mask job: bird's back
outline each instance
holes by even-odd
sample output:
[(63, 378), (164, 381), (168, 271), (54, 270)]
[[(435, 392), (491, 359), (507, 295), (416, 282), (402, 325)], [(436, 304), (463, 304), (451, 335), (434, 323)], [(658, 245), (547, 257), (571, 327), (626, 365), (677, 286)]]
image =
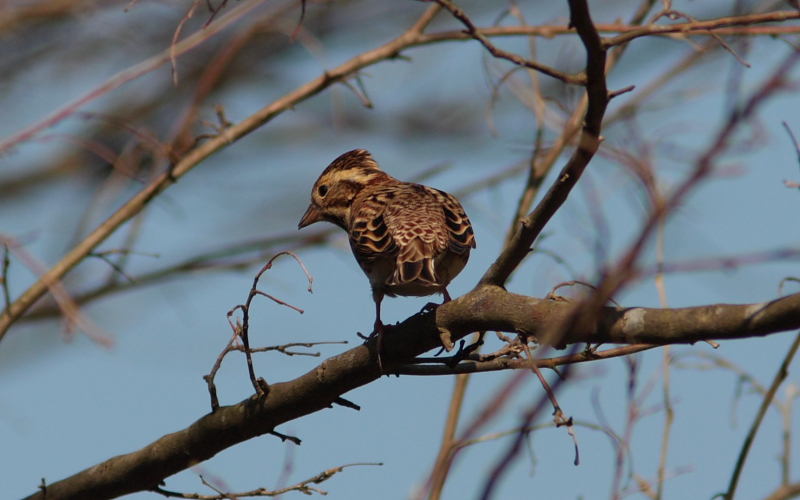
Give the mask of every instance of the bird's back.
[(398, 181), (393, 179), (365, 188), (354, 201), (351, 210), (350, 243), (357, 260), (373, 285), (388, 295), (406, 295), (423, 296), (442, 291), (466, 264), (470, 249), (476, 247), (470, 223), (460, 204), (451, 195), (426, 186)]

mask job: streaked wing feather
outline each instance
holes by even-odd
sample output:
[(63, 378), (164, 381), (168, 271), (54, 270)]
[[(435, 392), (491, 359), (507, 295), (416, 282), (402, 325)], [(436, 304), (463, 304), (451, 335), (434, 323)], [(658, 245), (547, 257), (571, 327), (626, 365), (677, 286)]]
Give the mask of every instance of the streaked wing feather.
[(449, 246), (450, 250), (458, 254), (462, 254), (468, 251), (472, 248), (477, 248), (471, 223), (460, 203), (451, 195), (441, 191), (439, 192), (443, 199), (442, 206), (446, 221), (449, 239)]
[(351, 247), (360, 264), (369, 266), (378, 259), (391, 258), (395, 260), (394, 272), (385, 280), (389, 287), (411, 283), (434, 286), (447, 284), (451, 278), (445, 270), (438, 270), (435, 265), (448, 250), (457, 255), (467, 254), (475, 245), (472, 227), (463, 209), (456, 199), (447, 193), (420, 185), (408, 183), (392, 182), (378, 185), (356, 203), (349, 235)]
[(356, 217), (349, 234), (350, 238), (351, 248), (359, 262), (365, 262), (370, 261), (377, 257), (392, 256), (398, 254), (398, 248), (392, 236), (378, 207), (367, 204), (363, 204)]
[(414, 282), (429, 285), (438, 284), (435, 266), (435, 258), (446, 250), (449, 246), (445, 219), (438, 193), (434, 190), (417, 184), (405, 184), (402, 189), (397, 191), (393, 200), (388, 204), (385, 217), (387, 225), (399, 249), (397, 257), (397, 268), (393, 278), (394, 284)]

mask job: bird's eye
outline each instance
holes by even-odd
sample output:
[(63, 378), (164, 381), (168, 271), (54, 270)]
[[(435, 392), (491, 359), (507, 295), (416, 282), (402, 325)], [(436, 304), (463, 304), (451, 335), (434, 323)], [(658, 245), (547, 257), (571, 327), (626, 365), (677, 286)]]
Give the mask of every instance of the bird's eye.
[(328, 192), (329, 188), (327, 185), (323, 185), (318, 187), (318, 195), (321, 197), (325, 197)]

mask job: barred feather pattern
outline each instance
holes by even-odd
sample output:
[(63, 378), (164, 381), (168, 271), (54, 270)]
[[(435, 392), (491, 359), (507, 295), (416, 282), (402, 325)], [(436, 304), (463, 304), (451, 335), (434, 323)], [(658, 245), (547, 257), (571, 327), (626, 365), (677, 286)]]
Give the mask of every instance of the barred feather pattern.
[(352, 205), (352, 224), (349, 231), (351, 248), (357, 260), (375, 288), (379, 288), (387, 295), (428, 295), (442, 291), (466, 264), (470, 249), (475, 247), (475, 240), (469, 220), (458, 202), (449, 194), (424, 186), (391, 179), (363, 190)]

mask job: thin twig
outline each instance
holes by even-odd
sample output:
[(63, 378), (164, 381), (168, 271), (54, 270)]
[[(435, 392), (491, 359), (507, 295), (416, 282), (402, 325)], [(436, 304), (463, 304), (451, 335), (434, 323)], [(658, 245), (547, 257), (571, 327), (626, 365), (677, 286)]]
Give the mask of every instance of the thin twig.
[[(671, 346), (665, 346), (663, 353), (663, 371), (662, 394), (665, 413), (664, 426), (662, 433), (662, 442), (657, 473), (655, 500), (662, 500), (665, 480), (667, 458), (671, 432), (674, 419), (674, 410), (671, 403), (670, 387), (671, 375)], [(669, 308), (664, 280), (664, 241), (665, 221), (663, 217), (659, 223), (657, 238), (657, 263), (659, 270), (654, 280), (659, 294), (661, 308)], [(654, 196), (658, 196), (657, 203), (661, 202), (660, 194), (654, 184), (652, 188)]]
[(650, 24), (630, 30), (615, 37), (604, 39), (603, 43), (605, 47), (609, 47), (628, 42), (636, 38), (655, 34), (678, 33), (686, 33), (712, 35), (710, 30), (714, 30), (713, 34), (730, 34), (719, 28), (731, 26), (744, 26), (772, 22), (778, 22), (800, 18), (800, 12), (784, 11), (777, 11), (768, 13), (726, 17), (705, 21), (696, 21), (666, 25), (658, 25)]
[(194, 2), (187, 12), (183, 16), (175, 29), (175, 33), (172, 34), (172, 42), (169, 47), (169, 60), (172, 65), (172, 83), (176, 88), (178, 85), (178, 56), (175, 49), (178, 44), (178, 40), (181, 36), (181, 31), (183, 31), (183, 27), (192, 17), (198, 5), (200, 5), (201, 0), (194, 0)]
[(4, 241), (3, 244), (3, 248), (2, 271), (0, 275), (0, 285), (2, 285), (5, 306), (2, 314), (9, 314), (11, 303), (8, 274), (10, 266), (10, 251), (8, 246), (8, 242)]
[(536, 364), (533, 362), (534, 358), (526, 341), (523, 341), (522, 345), (527, 356), (531, 370), (535, 373), (546, 393), (554, 409), (554, 422), (557, 427), (566, 426), (569, 434), (573, 440), (575, 451), (574, 465), (577, 466), (580, 464), (580, 458), (578, 442), (573, 427), (573, 418), (566, 418), (557, 400), (554, 392)]
[(294, 43), (297, 36), (300, 31), (304, 21), (306, 13), (306, 0), (301, 0), (301, 12), (299, 20), (297, 25), (295, 29), (290, 38), (290, 43)]
[(571, 24), (575, 26), (586, 49), (587, 55), (586, 73), (587, 77), (586, 94), (588, 101), (583, 127), (578, 146), (570, 159), (563, 168), (556, 182), (552, 185), (538, 205), (524, 220), (509, 244), (481, 279), (480, 284), (502, 286), (527, 255), (532, 245), (547, 223), (566, 200), (569, 194), (580, 178), (584, 170), (598, 149), (601, 141), (600, 134), (601, 124), (609, 98), (605, 80), (606, 54), (599, 36), (592, 22), (585, 2), (576, 1), (570, 2)]
[(300, 309), (257, 289), (258, 283), (261, 277), (267, 270), (271, 269), (274, 261), (279, 257), (283, 255), (290, 255), (302, 268), (308, 280), (308, 291), (313, 292), (312, 287), (313, 279), (304, 265), (297, 255), (290, 251), (283, 251), (272, 257), (255, 276), (247, 299), (245, 304), (236, 306), (227, 313), (228, 322), (237, 309), (242, 311), (242, 320), (241, 327), (234, 327), (234, 331), (238, 331), (238, 337), (242, 339), (250, 378), (257, 395), (262, 396), (265, 391), (263, 382), (255, 376), (249, 340), (249, 334), (250, 308), (253, 298), (258, 295), (262, 295), (271, 299), (277, 303), (291, 308), (303, 315), (303, 310)]
[[(415, 362), (421, 364), (401, 365), (390, 372), (391, 374), (421, 376), (441, 376), (465, 373), (479, 373), (506, 370), (529, 370), (531, 361), (527, 360), (502, 356), (493, 358), (488, 354), (485, 361), (478, 358), (485, 356), (470, 355), (467, 359), (455, 366), (451, 366), (448, 358), (416, 358)], [(553, 368), (566, 365), (627, 356), (636, 353), (657, 348), (663, 346), (654, 344), (636, 344), (600, 351), (593, 351), (589, 357), (584, 352), (552, 358), (534, 358), (534, 362), (538, 368)]]
[(325, 495), (328, 493), (312, 487), (311, 484), (321, 484), (346, 468), (356, 466), (382, 466), (384, 463), (352, 463), (327, 470), (313, 477), (294, 485), (276, 490), (269, 490), (265, 488), (259, 488), (255, 490), (245, 492), (229, 493), (225, 493), (205, 480), (202, 475), (199, 476), (203, 484), (215, 491), (218, 495), (202, 495), (194, 493), (182, 493), (166, 490), (159, 486), (149, 490), (169, 498), (177, 498), (207, 500), (220, 500), (241, 498), (244, 497), (276, 497), (291, 491), (298, 491), (307, 495), (314, 493)]
[(788, 375), (788, 368), (792, 361), (795, 354), (800, 346), (800, 333), (798, 333), (776, 374), (770, 387), (764, 396), (762, 403), (751, 427), (744, 441), (733, 472), (731, 478), (727, 492), (723, 496), (725, 500), (733, 500), (735, 495), (737, 485), (751, 446), (765, 414), (771, 403), (777, 390)]
[[(399, 51), (418, 43), (422, 32), (441, 7), (433, 4), (408, 31), (381, 47), (355, 57), (336, 68), (303, 85), (228, 129), (222, 134), (190, 151), (177, 163), (132, 198), (75, 247), (12, 304), (8, 315), (0, 318), (0, 340), (16, 320), (48, 290), (48, 283), (58, 280), (83, 260), (88, 254), (128, 220), (140, 211), (154, 198), (190, 171), (207, 157), (287, 110), (369, 65), (395, 57)], [(61, 108), (46, 119), (26, 128), (0, 143), (0, 152), (11, 145), (29, 138), (45, 127), (54, 125), (100, 93), (105, 93), (164, 63), (162, 59), (153, 58), (123, 72), (103, 86)], [(207, 37), (222, 29), (235, 19), (260, 4), (260, 0), (253, 0), (240, 4), (201, 32)], [(200, 42), (194, 34), (177, 44), (180, 50), (187, 49)]]
[[(90, 339), (107, 348), (111, 348), (114, 344), (114, 339), (110, 334), (101, 328), (82, 312), (79, 306), (72, 298), (63, 283), (59, 280), (51, 281), (45, 281), (44, 285), (52, 296), (65, 320), (68, 329), (76, 327), (83, 331)], [(47, 275), (46, 266), (14, 239), (0, 235), (0, 243), (12, 253), (29, 269), (36, 275), (40, 277), (40, 281), (45, 280)], [(8, 321), (13, 314), (13, 308), (19, 299), (6, 307), (4, 315), (0, 315), (0, 323), (3, 319)]]
[(441, 498), (441, 494), (449, 471), (452, 464), (453, 451), (455, 444), (455, 436), (466, 391), (470, 377), (470, 374), (459, 374), (455, 379), (455, 383), (451, 397), (449, 408), (444, 430), (437, 457), (429, 479), (430, 489), (429, 500), (437, 500)]
[(494, 57), (507, 60), (519, 66), (530, 68), (557, 79), (569, 84), (580, 85), (585, 85), (587, 81), (585, 75), (572, 75), (557, 70), (548, 66), (524, 58), (516, 54), (505, 51), (494, 46), (478, 29), (461, 9), (447, 0), (432, 0), (447, 10), (457, 19), (466, 26), (466, 33), (484, 46)]

